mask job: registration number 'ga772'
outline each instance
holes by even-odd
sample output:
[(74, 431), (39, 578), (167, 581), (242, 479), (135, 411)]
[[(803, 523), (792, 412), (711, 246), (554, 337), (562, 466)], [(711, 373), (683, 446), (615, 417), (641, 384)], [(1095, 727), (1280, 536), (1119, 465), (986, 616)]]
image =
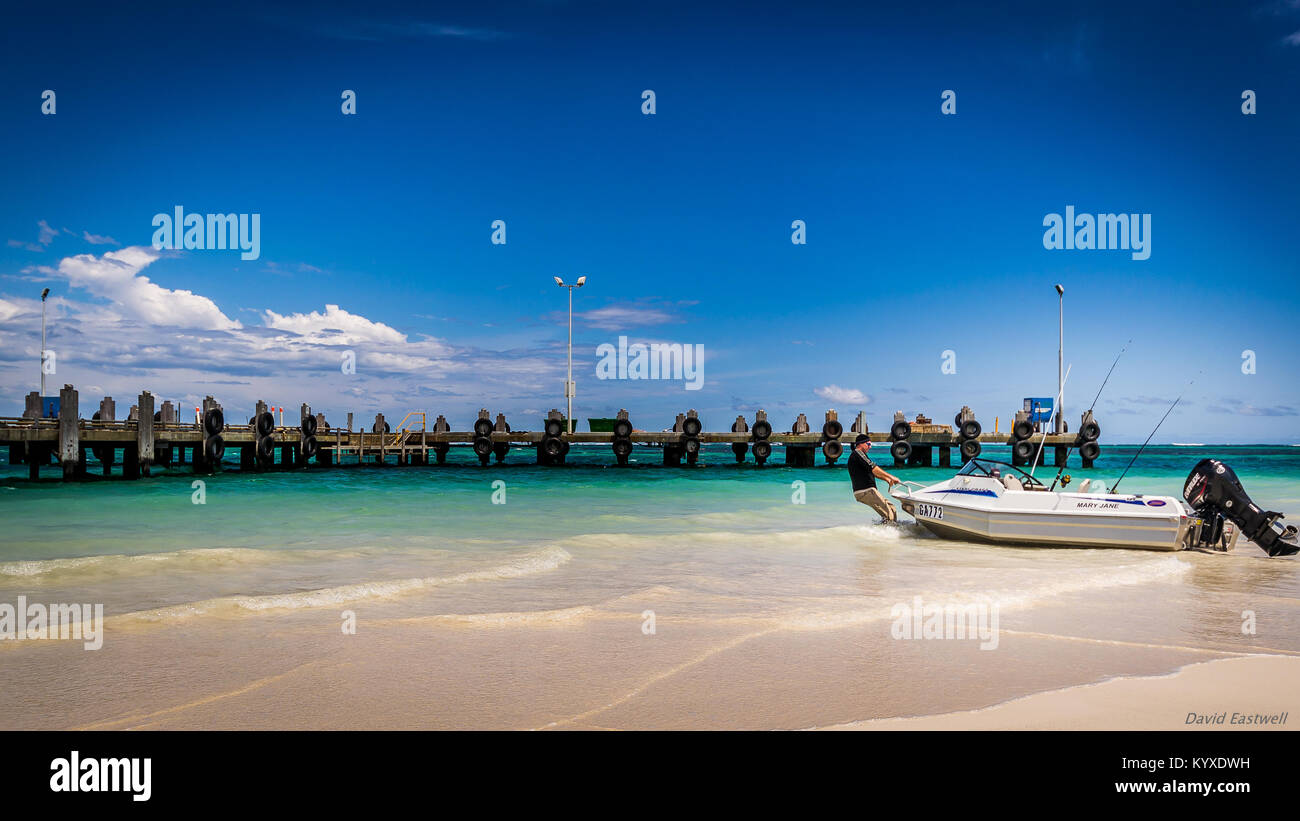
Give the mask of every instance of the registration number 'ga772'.
[(943, 519), (943, 512), (942, 507), (930, 504), (920, 503), (916, 507), (916, 516), (919, 518)]

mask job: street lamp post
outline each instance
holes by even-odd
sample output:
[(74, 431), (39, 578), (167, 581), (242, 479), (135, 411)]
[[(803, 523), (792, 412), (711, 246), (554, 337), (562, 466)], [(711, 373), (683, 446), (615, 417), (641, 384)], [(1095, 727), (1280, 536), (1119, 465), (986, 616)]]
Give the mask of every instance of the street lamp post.
[(40, 384), (40, 392), (42, 405), (44, 403), (45, 389), (45, 371), (44, 367), (46, 343), (46, 300), (50, 292), (50, 288), (44, 288), (41, 294), (42, 308), (42, 336), (40, 369), (41, 373)]
[(566, 425), (568, 433), (573, 434), (572, 400), (575, 392), (575, 388), (572, 376), (572, 347), (573, 289), (582, 287), (585, 283), (586, 275), (579, 277), (574, 285), (568, 285), (559, 277), (555, 275), (554, 279), (557, 285), (568, 289), (569, 303), (568, 328), (568, 377), (565, 384), (566, 410)]
[(1055, 289), (1058, 294), (1058, 304), (1059, 310), (1058, 319), (1059, 323), (1058, 352), (1058, 406), (1056, 410), (1056, 433), (1064, 433), (1063, 394), (1063, 299), (1064, 289), (1061, 284), (1056, 284)]

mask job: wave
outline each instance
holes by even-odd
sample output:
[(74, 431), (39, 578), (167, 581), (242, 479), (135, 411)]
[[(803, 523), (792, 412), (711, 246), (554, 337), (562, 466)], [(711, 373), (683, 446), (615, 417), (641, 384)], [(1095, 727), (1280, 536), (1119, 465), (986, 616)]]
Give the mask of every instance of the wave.
[(414, 578), (359, 583), (298, 592), (249, 596), (230, 596), (124, 614), (114, 618), (157, 622), (210, 614), (236, 615), (277, 610), (292, 610), (332, 606), (374, 599), (386, 599), (441, 586), (524, 577), (557, 569), (572, 559), (571, 554), (559, 547), (552, 546), (525, 555), (503, 564), (447, 576)]
[(304, 556), (310, 553), (325, 553), (329, 551), (276, 551), (248, 548), (198, 548), (183, 550), (141, 554), (112, 554), (40, 560), (20, 560), (0, 562), (0, 577), (19, 577), (30, 579), (55, 574), (95, 571), (154, 570), (160, 567), (205, 567), (215, 565), (233, 565), (265, 562), (292, 555)]
[(968, 590), (946, 591), (899, 590), (882, 594), (878, 603), (866, 608), (804, 610), (773, 617), (781, 628), (796, 630), (834, 629), (872, 621), (894, 618), (894, 607), (901, 605), (910, 607), (917, 596), (926, 605), (961, 608), (973, 605), (996, 606), (999, 611), (1020, 609), (1055, 600), (1063, 595), (1116, 587), (1154, 583), (1177, 580), (1192, 570), (1192, 565), (1173, 557), (1153, 561), (1122, 565), (1103, 571), (1080, 569), (1066, 578), (1018, 589), (997, 589), (974, 592)]

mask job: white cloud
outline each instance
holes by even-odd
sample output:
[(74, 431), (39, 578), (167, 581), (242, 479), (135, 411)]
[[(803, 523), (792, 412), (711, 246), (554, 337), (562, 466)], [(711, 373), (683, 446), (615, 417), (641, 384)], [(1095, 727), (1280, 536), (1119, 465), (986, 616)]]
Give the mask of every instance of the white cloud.
[(1297, 31), (1284, 38), (1283, 42), (1287, 44), (1287, 45), (1300, 46), (1300, 31)]
[[(158, 325), (211, 330), (238, 329), (242, 325), (223, 314), (213, 301), (187, 290), (172, 290), (160, 287), (139, 272), (161, 256), (153, 248), (133, 246), (96, 257), (90, 254), (82, 254), (60, 260), (57, 270), (72, 286), (84, 289), (95, 295), (109, 300), (123, 316)], [(47, 274), (50, 269), (40, 269)]]
[(285, 316), (269, 310), (264, 312), (264, 320), (267, 327), (290, 331), (315, 344), (346, 345), (350, 346), (366, 342), (374, 342), (388, 344), (401, 344), (407, 341), (406, 335), (382, 323), (374, 322), (356, 314), (340, 309), (338, 305), (326, 304), (324, 313), (314, 311), (309, 314), (297, 313)]
[(82, 231), (82, 239), (92, 245), (101, 245), (106, 244), (119, 245), (120, 243), (110, 236), (92, 234), (87, 231)]
[(852, 405), (859, 404), (868, 404), (871, 400), (869, 396), (856, 389), (843, 388), (834, 384), (817, 388), (813, 392), (818, 396), (833, 402)]
[(53, 239), (57, 235), (57, 231), (48, 225), (45, 220), (40, 220), (38, 224), (40, 231), (38, 240), (41, 245), (46, 246), (50, 245)]
[[(191, 408), (208, 393), (218, 397), (234, 420), (257, 399), (292, 407), (305, 400), (334, 420), (345, 411), (373, 412), (417, 408), (453, 415), (487, 407), (509, 411), (521, 391), (543, 390), (542, 385), (560, 384), (564, 362), (547, 341), (519, 349), (500, 351), (455, 346), (429, 335), (409, 334), (331, 303), (307, 313), (281, 313), (264, 308), (250, 309), (262, 322), (247, 326), (232, 319), (209, 297), (157, 285), (141, 272), (164, 256), (150, 248), (131, 247), (96, 255), (68, 256), (57, 265), (32, 268), (54, 283), (70, 285), (70, 294), (49, 297), (49, 349), (58, 353), (56, 384), (73, 383), (83, 391), (83, 407), (103, 393), (114, 395), (123, 414), (141, 389)], [(0, 297), (0, 400), (16, 412), (31, 385), (40, 353), (41, 300), (4, 293)], [(356, 354), (356, 373), (345, 374), (340, 367), (345, 350)]]
[[(663, 308), (653, 306), (630, 304), (614, 304), (587, 311), (574, 312), (575, 319), (580, 321), (591, 327), (607, 330), (624, 330), (632, 328), (673, 323), (681, 321), (676, 315)], [(563, 314), (556, 312), (553, 316), (567, 320), (567, 313)]]

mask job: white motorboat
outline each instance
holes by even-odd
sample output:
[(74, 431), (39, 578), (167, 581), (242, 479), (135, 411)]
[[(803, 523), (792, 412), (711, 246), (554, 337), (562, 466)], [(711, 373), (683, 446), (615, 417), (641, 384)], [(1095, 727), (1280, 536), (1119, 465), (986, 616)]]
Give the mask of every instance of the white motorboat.
[(1296, 528), (1277, 524), (1282, 514), (1262, 511), (1247, 498), (1231, 469), (1216, 460), (1204, 459), (1191, 473), (1184, 488), (1185, 501), (1170, 496), (1110, 493), (1100, 480), (1083, 480), (1076, 491), (1050, 490), (1040, 481), (1020, 468), (1002, 462), (978, 458), (968, 461), (954, 477), (929, 487), (910, 482), (894, 486), (892, 493), (917, 522), (940, 537), (1020, 546), (1105, 547), (1174, 551), (1188, 548), (1231, 549), (1242, 532), (1272, 556), (1297, 553)]

